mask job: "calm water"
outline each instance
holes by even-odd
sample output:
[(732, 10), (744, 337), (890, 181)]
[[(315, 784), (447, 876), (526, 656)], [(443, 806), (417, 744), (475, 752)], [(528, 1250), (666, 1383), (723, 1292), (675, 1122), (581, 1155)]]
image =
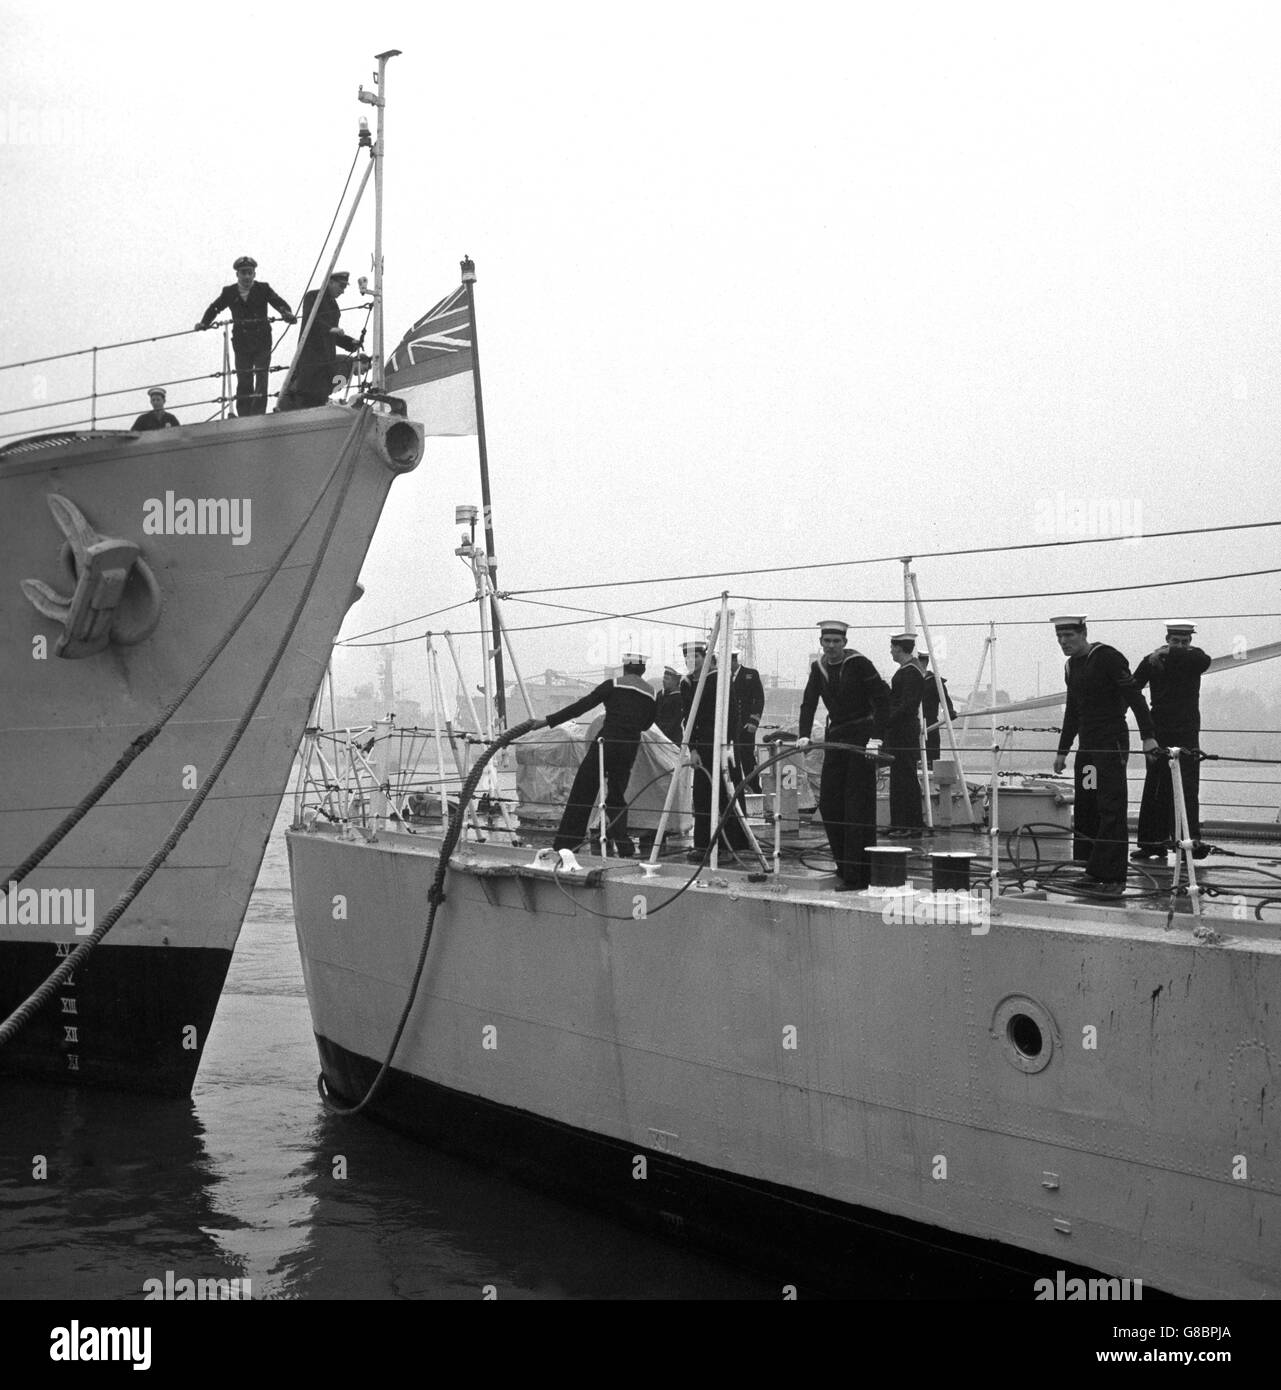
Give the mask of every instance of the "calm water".
[[(254, 1299), (479, 1299), (490, 1284), (500, 1299), (780, 1298), (779, 1284), (531, 1192), (486, 1168), (441, 1155), (363, 1120), (339, 1120), (325, 1113), (314, 1090), (318, 1066), (297, 956), (282, 830), (290, 803), (287, 799), (256, 888), (193, 1095), (185, 1102), (6, 1084), (0, 1102), (0, 1298), (138, 1299), (149, 1278), (250, 1277)], [(48, 1179), (32, 1180), (34, 1155), (47, 1158)], [(331, 1176), (338, 1155), (346, 1157), (347, 1179)]]

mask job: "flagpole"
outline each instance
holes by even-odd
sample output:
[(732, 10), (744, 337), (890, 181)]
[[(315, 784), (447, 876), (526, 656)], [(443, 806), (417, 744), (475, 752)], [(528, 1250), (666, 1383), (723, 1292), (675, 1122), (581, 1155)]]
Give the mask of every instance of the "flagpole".
[(480, 469), (486, 557), (491, 586), (492, 631), (496, 634), (492, 653), (495, 678), (495, 706), (500, 732), (507, 728), (505, 689), (501, 637), (501, 619), (498, 613), (496, 563), (481, 383), (477, 327), (473, 288), (476, 276), (474, 263), (466, 255), (461, 262), (462, 282), (465, 289), (472, 337), (472, 367)]

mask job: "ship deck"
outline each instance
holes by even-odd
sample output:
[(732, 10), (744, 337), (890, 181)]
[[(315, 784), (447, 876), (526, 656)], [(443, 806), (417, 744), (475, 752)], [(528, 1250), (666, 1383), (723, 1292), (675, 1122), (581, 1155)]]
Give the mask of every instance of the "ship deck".
[[(987, 831), (966, 826), (937, 827), (911, 839), (882, 839), (879, 846), (907, 851), (904, 886), (839, 892), (822, 824), (805, 816), (800, 833), (782, 837), (776, 873), (772, 827), (757, 817), (748, 820), (766, 859), (764, 867), (747, 854), (720, 856), (718, 865), (692, 863), (680, 844), (657, 859), (603, 857), (584, 848), (575, 855), (582, 872), (556, 871), (533, 864), (537, 850), (550, 844), (555, 827), (536, 823), (520, 825), (520, 846), (498, 828), (485, 841), (465, 840), (456, 847), (450, 868), (483, 878), (556, 879), (564, 886), (596, 887), (604, 883), (730, 895), (741, 899), (780, 900), (894, 918), (963, 926), (981, 935), (989, 919), (1008, 917), (1023, 924), (1164, 934), (1175, 928), (1211, 939), (1272, 941), (1281, 949), (1281, 880), (1277, 857), (1268, 844), (1206, 835), (1215, 852), (1194, 864), (1201, 911), (1195, 912), (1183, 869), (1176, 890), (1173, 855), (1165, 862), (1131, 863), (1124, 894), (1111, 898), (1069, 886), (1084, 866), (1070, 859), (1070, 837), (1023, 836), (1021, 847), (1011, 833), (1001, 833), (1000, 894), (993, 908)], [(970, 890), (935, 890), (932, 855), (958, 852), (974, 854)], [(441, 832), (436, 826), (378, 832), (378, 840), (405, 852), (439, 853)], [(964, 916), (969, 897), (972, 919)], [(1012, 844), (1018, 859), (1005, 853)]]

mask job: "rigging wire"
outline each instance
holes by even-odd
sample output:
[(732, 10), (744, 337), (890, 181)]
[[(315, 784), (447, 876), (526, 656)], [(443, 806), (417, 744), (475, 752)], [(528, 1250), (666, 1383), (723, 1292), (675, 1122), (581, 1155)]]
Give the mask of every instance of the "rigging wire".
[[(299, 297), (299, 309), (295, 319), (300, 318), (302, 313), (301, 304), (311, 287), (313, 279), (319, 266), (348, 192), (353, 174), (363, 147), (358, 145), (342, 191), (338, 200), (330, 223), (313, 266), (310, 271), (302, 293)], [(293, 325), (286, 324), (279, 337), (273, 342), (272, 356), (288, 334), (289, 330)]]
[[(623, 620), (649, 616), (674, 609), (719, 601), (720, 594), (702, 598), (625, 613), (612, 614), (598, 611), (596, 617), (539, 624), (519, 625), (503, 624), (507, 633), (536, 631), (587, 625), (603, 616)], [(382, 642), (360, 642), (353, 639), (348, 639), (334, 645), (350, 647), (366, 647), (390, 645), (422, 640), (426, 633), (420, 633), (407, 638), (392, 639)], [(657, 621), (678, 629), (701, 627), (701, 623), (682, 622), (658, 619)], [(453, 636), (474, 636), (480, 634), (480, 629), (453, 629)], [(418, 619), (410, 619), (391, 626), (399, 626)], [(469, 604), (477, 601), (474, 596), (465, 602)], [(594, 612), (580, 609), (571, 611)]]
[[(422, 614), (381, 627), (354, 634), (349, 638), (334, 642), (334, 646), (346, 646), (354, 643), (360, 638), (376, 635), (380, 633), (393, 631), (400, 626), (427, 619), (462, 608), (468, 607), (474, 602), (476, 597), (472, 596), (456, 603)], [(419, 640), (424, 634), (418, 634), (415, 638), (397, 640)], [(391, 645), (394, 643), (388, 642), (382, 645)]]
[[(1126, 592), (1255, 577), (1281, 573), (1281, 567), (1259, 570), (1173, 580), (1069, 590), (1038, 591), (1022, 593), (931, 597), (931, 604), (951, 603), (1000, 602), (1017, 600)], [(730, 594), (731, 598), (746, 602), (775, 603), (895, 605), (902, 606), (902, 596), (884, 599), (862, 598), (847, 598), (831, 594), (816, 598)]]
[[(1015, 543), (1006, 545), (962, 548), (921, 553), (909, 556), (899, 554), (840, 561), (818, 562), (737, 570), (727, 570), (683, 575), (559, 586), (543, 586), (508, 591), (508, 596), (602, 588), (624, 587), (650, 583), (676, 582), (681, 579), (710, 579), (826, 569), (893, 562), (898, 563), (905, 559), (920, 560), (990, 554), (1134, 540), (1132, 536), (1076, 537), (1064, 540)], [(1144, 540), (1281, 526), (1281, 519), (1144, 533)]]

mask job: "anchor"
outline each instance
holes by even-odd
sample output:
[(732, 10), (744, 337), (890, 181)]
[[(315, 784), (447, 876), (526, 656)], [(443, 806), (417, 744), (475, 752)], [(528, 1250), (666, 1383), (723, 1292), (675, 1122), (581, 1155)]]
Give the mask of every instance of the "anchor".
[[(73, 659), (94, 655), (111, 644), (132, 645), (144, 640), (157, 626), (162, 601), (159, 586), (136, 544), (124, 539), (99, 536), (73, 502), (57, 493), (46, 495), (53, 517), (66, 538), (62, 556), (76, 581), (72, 595), (66, 597), (39, 579), (21, 580), (22, 591), (40, 614), (64, 625), (55, 647), (56, 656)], [(142, 614), (134, 619), (126, 615), (120, 607), (132, 576), (138, 575), (145, 589)]]

